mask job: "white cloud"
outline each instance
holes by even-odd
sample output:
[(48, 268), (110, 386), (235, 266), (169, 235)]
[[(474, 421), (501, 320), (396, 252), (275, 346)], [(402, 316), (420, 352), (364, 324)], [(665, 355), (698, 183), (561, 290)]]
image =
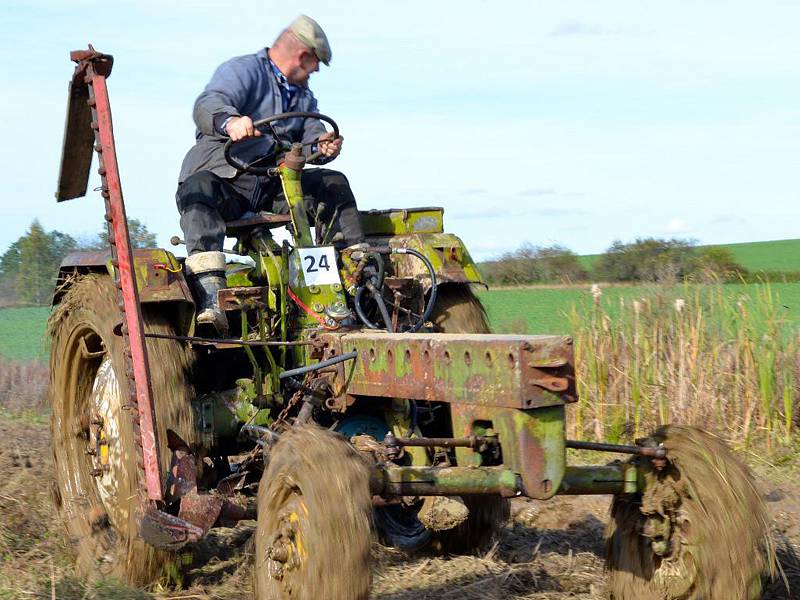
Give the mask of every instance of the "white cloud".
[(549, 35), (553, 37), (576, 36), (592, 36), (615, 35), (621, 33), (621, 29), (617, 28), (594, 25), (575, 19), (565, 19), (558, 23)]
[(532, 196), (536, 197), (543, 196), (556, 195), (557, 191), (551, 187), (537, 187), (525, 189), (517, 193), (520, 196)]
[(667, 223), (665, 231), (670, 234), (676, 235), (679, 234), (684, 234), (688, 233), (692, 231), (692, 227), (684, 219), (678, 218), (673, 218)]

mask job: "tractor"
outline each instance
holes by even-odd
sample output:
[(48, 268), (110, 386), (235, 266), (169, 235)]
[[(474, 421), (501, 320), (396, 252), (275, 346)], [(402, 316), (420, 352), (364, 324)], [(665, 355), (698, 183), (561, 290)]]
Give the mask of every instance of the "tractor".
[[(49, 326), (52, 345), (50, 393), (57, 505), (76, 551), (77, 570), (89, 577), (115, 577), (143, 587), (158, 581), (213, 529), (255, 519), (253, 572), (256, 598), (351, 600), (368, 598), (371, 584), (370, 550), (373, 540), (411, 552), (433, 545), (448, 553), (471, 553), (487, 545), (506, 520), (514, 496), (546, 501), (558, 494), (611, 494), (614, 498), (607, 539), (610, 596), (618, 600), (756, 598), (771, 563), (767, 517), (751, 475), (713, 435), (683, 426), (666, 426), (629, 446), (566, 439), (566, 410), (576, 399), (573, 340), (564, 335), (493, 335), (474, 288), (482, 279), (461, 239), (444, 231), (442, 208), (371, 210), (360, 213), (367, 244), (342, 250), (328, 239), (328, 224), (311, 219), (304, 206), (300, 175), (306, 163), (301, 146), (275, 139), (281, 157), (259, 166), (242, 163), (230, 141), (225, 156), (238, 168), (281, 179), (290, 214), (253, 214), (228, 224), (227, 236), (236, 240), (219, 300), (231, 326), (227, 337), (205, 336), (195, 329), (195, 306), (181, 259), (165, 249), (131, 249), (115, 149), (107, 82), (114, 61), (91, 47), (74, 52), (57, 197), (61, 201), (85, 196), (95, 152), (109, 231), (109, 251), (72, 253), (61, 263)], [(567, 465), (568, 448), (627, 455), (599, 466)], [(306, 113), (275, 116), (255, 124), (269, 134), (269, 123), (282, 118), (317, 118), (338, 134), (338, 125), (326, 115)], [(273, 231), (285, 226), (292, 237), (279, 243)]]

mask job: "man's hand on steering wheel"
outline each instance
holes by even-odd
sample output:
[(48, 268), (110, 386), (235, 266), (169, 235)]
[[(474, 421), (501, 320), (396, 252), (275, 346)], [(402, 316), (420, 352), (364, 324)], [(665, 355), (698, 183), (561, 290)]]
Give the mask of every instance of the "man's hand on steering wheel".
[(343, 136), (335, 137), (334, 132), (327, 132), (319, 137), (318, 144), (318, 150), (325, 158), (335, 158), (340, 154), (343, 143)]
[(242, 116), (240, 117), (234, 117), (230, 118), (225, 126), (226, 131), (231, 140), (235, 142), (245, 138), (262, 136), (262, 132), (254, 127), (252, 119), (248, 116)]
[[(279, 137), (272, 125), (276, 121), (299, 118), (308, 119), (316, 119), (329, 124), (334, 131), (325, 133), (315, 140), (304, 142), (300, 145), (305, 147), (317, 145), (317, 151), (306, 157), (307, 162), (312, 163), (320, 157), (332, 159), (340, 154), (343, 140), (339, 135), (339, 129), (334, 120), (327, 116), (316, 112), (288, 112), (276, 114), (254, 122), (250, 117), (245, 116), (232, 118), (225, 124), (225, 128), (230, 138), (224, 143), (224, 155), (227, 162), (239, 171), (259, 175), (274, 175), (274, 165), (256, 166), (256, 162), (264, 164), (275, 160), (282, 154), (289, 151), (291, 146)], [(262, 135), (273, 137), (272, 152), (257, 158), (249, 163), (245, 162), (231, 151), (233, 146), (241, 140)], [(269, 131), (259, 131), (260, 127), (268, 127)]]

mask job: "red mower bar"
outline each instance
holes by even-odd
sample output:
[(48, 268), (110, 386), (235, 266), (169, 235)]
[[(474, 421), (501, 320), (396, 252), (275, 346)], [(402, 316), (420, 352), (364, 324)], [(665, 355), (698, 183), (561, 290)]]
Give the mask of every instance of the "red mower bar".
[(69, 58), (77, 63), (69, 88), (69, 99), (60, 172), (56, 197), (59, 202), (85, 195), (92, 158), (92, 148), (98, 154), (99, 172), (101, 179), (101, 195), (105, 202), (112, 262), (115, 270), (120, 309), (124, 316), (122, 331), (124, 341), (125, 371), (128, 382), (129, 404), (135, 409), (134, 428), (139, 437), (140, 459), (146, 496), (153, 501), (162, 500), (163, 494), (152, 390), (139, 295), (133, 270), (133, 258), (117, 161), (110, 105), (106, 80), (112, 70), (113, 58), (98, 52), (90, 45), (88, 50), (73, 51)]

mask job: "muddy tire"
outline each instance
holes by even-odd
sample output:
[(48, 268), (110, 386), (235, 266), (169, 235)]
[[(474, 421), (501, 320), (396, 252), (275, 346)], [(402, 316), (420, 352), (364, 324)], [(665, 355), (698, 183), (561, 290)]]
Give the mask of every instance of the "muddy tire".
[(768, 537), (769, 518), (749, 470), (737, 460), (721, 440), (701, 430), (684, 426), (664, 426), (652, 437), (667, 448), (669, 462), (659, 472), (650, 460), (645, 460), (645, 491), (632, 497), (615, 497), (606, 536), (609, 597), (614, 600), (753, 600), (760, 597), (762, 575), (774, 566), (773, 554)]
[(426, 528), (419, 519), (417, 515), (420, 506), (408, 507), (400, 505), (392, 505), (376, 508), (374, 512), (375, 527), (381, 543), (386, 546), (394, 548), (410, 554), (418, 551), (428, 546), (434, 538), (434, 532)]
[[(498, 532), (510, 517), (509, 501), (500, 497), (483, 495), (462, 496), (462, 498), (470, 512), (466, 521), (453, 529), (439, 533), (437, 537), (443, 551), (453, 554), (469, 554), (486, 548), (495, 538)], [(468, 285), (458, 284), (443, 284), (439, 290), (439, 296), (431, 319), (437, 331), (447, 333), (491, 333), (484, 307)]]
[(258, 520), (255, 539), (255, 587), (257, 600), (366, 600), (369, 596), (371, 581), (370, 557), (372, 508), (369, 487), (369, 467), (351, 446), (339, 435), (316, 427), (305, 427), (285, 434), (270, 453), (269, 464), (262, 477), (258, 495)]
[(435, 331), (445, 333), (490, 333), (487, 316), (484, 307), (468, 285), (447, 283), (439, 286), (437, 298), (430, 320), (433, 324)]
[[(76, 279), (52, 315), (47, 326), (51, 339), (49, 398), (52, 412), (51, 423), (56, 480), (54, 494), (58, 510), (76, 554), (77, 572), (90, 580), (112, 578), (142, 587), (156, 582), (171, 562), (171, 554), (157, 551), (142, 540), (138, 532), (138, 512), (140, 505), (140, 472), (132, 412), (127, 409), (128, 385), (124, 375), (122, 338), (114, 335), (112, 330), (122, 318), (117, 306), (116, 289), (108, 276), (91, 275)], [(178, 343), (167, 340), (147, 340), (161, 447), (166, 450), (166, 430), (171, 429), (190, 442), (193, 437), (191, 389), (188, 385), (191, 359), (187, 350)], [(145, 330), (160, 333), (175, 333), (163, 316), (144, 306)], [(162, 451), (162, 474), (167, 472), (170, 453)]]

